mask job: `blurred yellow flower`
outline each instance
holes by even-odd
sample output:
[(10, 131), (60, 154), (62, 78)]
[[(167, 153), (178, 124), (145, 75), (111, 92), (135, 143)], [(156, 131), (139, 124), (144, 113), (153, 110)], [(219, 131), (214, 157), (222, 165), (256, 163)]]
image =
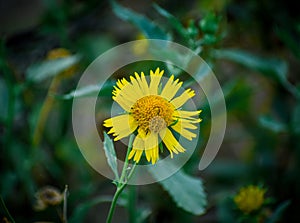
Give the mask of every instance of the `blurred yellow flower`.
[(251, 212), (259, 209), (262, 205), (264, 201), (264, 195), (266, 191), (258, 186), (250, 185), (249, 186), (241, 188), (238, 194), (234, 197), (234, 201), (238, 208), (242, 211), (247, 214)]
[(118, 80), (113, 92), (113, 100), (117, 102), (126, 112), (126, 113), (108, 119), (104, 121), (104, 126), (110, 128), (109, 134), (113, 134), (116, 141), (128, 136), (137, 130), (136, 136), (133, 142), (133, 146), (128, 158), (133, 158), (134, 162), (139, 162), (144, 151), (148, 162), (156, 163), (159, 158), (159, 146), (161, 140), (171, 154), (171, 158), (173, 158), (173, 153), (177, 154), (186, 150), (180, 144), (174, 136), (171, 129), (178, 133), (182, 136), (190, 140), (197, 135), (189, 130), (197, 129), (196, 123), (198, 123), (202, 120), (198, 117), (201, 111), (190, 111), (182, 110), (181, 107), (191, 98), (195, 95), (194, 91), (190, 89), (185, 90), (181, 95), (175, 96), (182, 85), (178, 79), (174, 80), (174, 76), (172, 75), (161, 90), (161, 79), (164, 71), (157, 68), (154, 72), (150, 69), (150, 85), (142, 71), (140, 75), (135, 71), (135, 77), (130, 76), (130, 83), (125, 78)]
[[(51, 50), (47, 53), (46, 58), (48, 60), (54, 60), (56, 59), (68, 57), (72, 55), (70, 51), (64, 48), (56, 48)], [(65, 78), (66, 78), (70, 77), (74, 75), (76, 71), (76, 66), (72, 66), (62, 72), (60, 75), (61, 76)]]
[(138, 40), (144, 40), (146, 41), (139, 42), (135, 42), (135, 44), (133, 46), (133, 53), (136, 55), (142, 55), (146, 53), (148, 49), (149, 45), (149, 44), (145, 36), (141, 33), (139, 33), (136, 38)]

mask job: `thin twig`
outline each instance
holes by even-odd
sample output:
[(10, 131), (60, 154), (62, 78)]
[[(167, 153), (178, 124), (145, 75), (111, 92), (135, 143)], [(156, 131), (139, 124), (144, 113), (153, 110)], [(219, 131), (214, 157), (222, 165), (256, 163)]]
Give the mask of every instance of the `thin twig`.
[(63, 211), (63, 223), (67, 223), (67, 197), (68, 189), (68, 185), (65, 185), (64, 196)]

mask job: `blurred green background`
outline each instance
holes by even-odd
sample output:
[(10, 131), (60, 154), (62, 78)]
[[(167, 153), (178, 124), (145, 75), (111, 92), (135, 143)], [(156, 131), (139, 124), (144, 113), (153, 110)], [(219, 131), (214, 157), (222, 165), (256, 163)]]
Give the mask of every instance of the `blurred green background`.
[[(184, 167), (186, 173), (198, 179), (202, 179), (207, 198), (205, 212), (201, 215), (195, 215), (179, 207), (159, 183), (127, 189), (116, 211), (114, 222), (269, 222), (299, 222), (300, 192), (300, 65), (300, 25), (299, 2), (290, 0), (248, 0), (244, 1), (234, 0), (148, 1), (44, 0), (13, 0), (0, 2), (0, 127), (1, 153), (0, 192), (2, 196), (0, 222), (61, 222), (62, 204), (52, 205), (40, 211), (35, 210), (37, 191), (46, 186), (52, 186), (62, 193), (68, 184), (68, 222), (104, 222), (114, 190), (111, 181), (101, 176), (89, 166), (81, 154), (74, 139), (71, 119), (73, 92), (84, 69), (100, 54), (119, 44), (142, 38), (156, 38), (172, 40), (190, 48), (208, 62), (221, 84), (226, 101), (228, 120), (225, 138), (217, 157), (208, 168), (200, 172), (197, 168), (210, 131), (209, 108), (203, 107), (201, 130), (202, 141), (191, 159)], [(240, 212), (233, 200), (240, 188), (249, 185), (258, 185), (266, 190), (264, 204), (255, 212), (247, 214)], [(106, 98), (108, 108), (113, 81), (102, 92)], [(134, 199), (137, 219), (133, 221), (130, 200)], [(102, 133), (102, 114), (96, 114), (96, 120)], [(87, 89), (82, 94), (87, 94), (95, 89)], [(135, 65), (139, 72), (141, 66)], [(58, 48), (63, 50), (53, 51)]]

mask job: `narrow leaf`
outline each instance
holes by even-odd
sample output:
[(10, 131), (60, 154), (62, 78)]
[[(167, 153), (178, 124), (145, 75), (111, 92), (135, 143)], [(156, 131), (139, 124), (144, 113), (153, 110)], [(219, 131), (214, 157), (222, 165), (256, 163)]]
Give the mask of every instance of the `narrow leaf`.
[(252, 54), (241, 50), (233, 49), (227, 49), (223, 50), (215, 50), (214, 54), (216, 58), (227, 59), (233, 61), (251, 69), (260, 72), (266, 76), (268, 76), (274, 79), (280, 83), (284, 88), (292, 94), (295, 98), (300, 99), (300, 93), (298, 89), (288, 81), (287, 76), (288, 68), (287, 63), (283, 60), (276, 58), (267, 58)]
[(215, 55), (217, 58), (226, 59), (230, 60), (245, 66), (251, 69), (256, 70), (264, 74), (272, 77), (281, 82), (285, 80), (287, 75), (287, 65), (285, 61), (275, 58), (267, 58), (256, 55), (246, 52), (242, 50), (232, 49), (225, 49), (223, 50), (219, 50), (215, 51)]
[(6, 206), (2, 197), (1, 195), (0, 198), (0, 208), (1, 218), (2, 216), (4, 220), (4, 217), (8, 218), (10, 222), (15, 223), (15, 222), (8, 210)]
[(167, 19), (169, 23), (183, 38), (186, 42), (188, 41), (188, 37), (187, 30), (185, 28), (177, 18), (164, 9), (159, 6), (160, 5), (154, 4), (153, 6), (159, 14)]
[(300, 101), (297, 102), (299, 103), (295, 106), (292, 116), (292, 128), (294, 133), (299, 134), (300, 134)]
[(275, 133), (279, 133), (286, 132), (287, 130), (287, 126), (283, 123), (278, 120), (276, 120), (273, 118), (269, 116), (260, 116), (259, 119), (260, 124), (265, 128), (270, 130), (271, 131)]
[[(202, 182), (199, 178), (192, 177), (183, 172), (183, 170), (180, 170), (167, 179), (159, 182), (163, 187), (170, 195), (177, 205), (179, 207), (186, 211), (196, 215), (200, 215), (205, 212), (206, 200), (206, 194), (205, 194)], [(150, 171), (154, 178), (158, 179), (162, 176), (166, 174), (172, 167), (167, 166), (169, 167), (165, 168), (161, 168), (158, 172), (155, 168), (153, 169), (149, 168), (149, 172)]]
[(116, 180), (119, 180), (119, 176), (117, 166), (117, 160), (115, 151), (113, 142), (106, 133), (105, 131), (104, 133), (104, 149), (108, 164), (112, 170), (115, 176)]
[(299, 38), (293, 36), (287, 29), (276, 27), (275, 30), (276, 33), (283, 42), (293, 53), (299, 60), (300, 58), (300, 53), (299, 42)]
[(55, 97), (59, 98), (57, 99), (69, 100), (75, 98), (86, 97), (93, 96), (97, 96), (100, 92), (101, 96), (111, 96), (111, 94), (114, 84), (115, 86), (115, 81), (108, 81), (104, 83), (106, 84), (90, 85), (86, 86), (72, 91), (66, 94), (62, 95), (56, 95)]
[(280, 220), (283, 213), (287, 208), (290, 204), (290, 201), (285, 201), (285, 202), (279, 205), (270, 217), (266, 222), (267, 223), (275, 223), (279, 221)]
[(115, 1), (111, 0), (111, 3), (113, 11), (118, 17), (125, 21), (127, 21), (131, 23), (141, 30), (147, 38), (154, 39), (159, 39), (168, 40), (169, 36), (156, 24), (151, 21), (146, 17), (131, 10), (122, 6)]
[(98, 85), (90, 85), (76, 90), (74, 90), (67, 94), (61, 96), (57, 96), (58, 98), (66, 100), (73, 99), (73, 98), (86, 97), (91, 96), (97, 94), (100, 90), (100, 86)]
[(94, 198), (80, 204), (74, 209), (73, 213), (68, 220), (69, 223), (80, 223), (85, 221), (85, 218), (87, 214), (90, 210), (93, 207), (101, 203), (107, 202), (111, 202), (113, 198), (112, 197), (104, 196), (100, 196), (95, 198)]
[(40, 82), (50, 77), (51, 77), (55, 76), (59, 74), (63, 71), (79, 62), (80, 58), (78, 55), (74, 55), (68, 57), (56, 59), (55, 60), (43, 61), (44, 62), (34, 64), (31, 66), (26, 70), (26, 77), (28, 81), (36, 82)]

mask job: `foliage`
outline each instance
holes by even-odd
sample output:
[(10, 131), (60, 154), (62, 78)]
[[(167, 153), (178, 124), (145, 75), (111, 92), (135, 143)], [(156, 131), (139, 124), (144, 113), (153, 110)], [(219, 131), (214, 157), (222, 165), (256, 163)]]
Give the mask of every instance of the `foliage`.
[[(295, 6), (282, 0), (274, 2), (248, 0), (242, 3), (238, 1), (194, 1), (169, 3), (165, 1), (130, 3), (126, 6), (115, 0), (101, 2), (90, 0), (84, 2), (48, 0), (44, 2), (44, 10), (34, 26), (29, 25), (19, 31), (0, 30), (0, 137), (1, 147), (0, 166), (1, 222), (36, 222), (40, 221), (61, 222), (67, 217), (69, 222), (102, 222), (107, 215), (107, 204), (113, 200), (111, 188), (117, 186), (122, 174), (118, 172), (116, 157), (124, 157), (124, 150), (117, 148), (101, 126), (98, 133), (104, 140), (105, 160), (99, 165), (109, 165), (115, 177), (114, 185), (96, 172), (88, 165), (77, 147), (72, 131), (72, 99), (92, 96), (100, 90), (104, 100), (94, 118), (100, 126), (111, 104), (111, 92), (117, 79), (132, 71), (129, 67), (123, 68), (104, 83), (94, 83), (76, 91), (76, 85), (86, 67), (104, 51), (124, 42), (135, 39), (142, 33), (145, 38), (155, 38), (174, 41), (186, 46), (202, 57), (213, 69), (222, 87), (226, 101), (228, 116), (227, 132), (220, 152), (212, 164), (202, 172), (197, 171), (198, 163), (210, 131), (210, 110), (204, 95), (200, 97), (204, 101), (200, 106), (203, 111), (199, 143), (193, 155), (183, 168), (171, 177), (156, 184), (121, 190), (119, 199), (116, 204), (121, 217), (116, 222), (159, 222), (299, 222), (300, 186), (300, 148), (299, 144), (300, 126), (299, 49), (300, 19)], [(250, 184), (263, 185), (267, 190), (265, 203), (257, 212), (245, 215), (239, 211), (233, 201), (233, 197), (241, 187)], [(37, 212), (33, 207), (36, 201), (36, 192), (48, 184), (62, 190), (67, 184), (70, 192), (64, 202)], [(46, 59), (47, 52), (56, 47), (63, 47), (74, 53), (70, 56), (52, 61)], [(186, 79), (185, 75), (167, 64), (162, 65), (179, 78)], [(67, 78), (59, 74), (75, 66), (73, 75)], [(13, 21), (22, 26), (26, 23), (9, 18), (4, 21)], [(193, 84), (193, 80), (186, 80), (187, 88)], [(152, 173), (154, 178), (163, 173)], [(131, 68), (140, 66), (134, 63)], [(63, 205), (67, 205), (67, 214)]]

